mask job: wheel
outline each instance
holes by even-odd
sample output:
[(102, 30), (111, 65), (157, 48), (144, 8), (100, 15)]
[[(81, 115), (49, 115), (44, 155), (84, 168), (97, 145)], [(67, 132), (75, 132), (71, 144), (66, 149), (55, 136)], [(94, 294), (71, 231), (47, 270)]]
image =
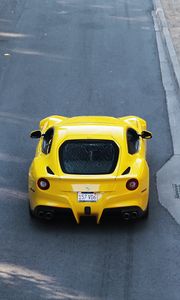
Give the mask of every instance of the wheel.
[(35, 218), (34, 214), (30, 206), (30, 203), (28, 206), (29, 214), (31, 218)]
[(147, 219), (149, 215), (149, 203), (147, 207), (147, 208), (143, 214), (142, 217), (142, 219)]

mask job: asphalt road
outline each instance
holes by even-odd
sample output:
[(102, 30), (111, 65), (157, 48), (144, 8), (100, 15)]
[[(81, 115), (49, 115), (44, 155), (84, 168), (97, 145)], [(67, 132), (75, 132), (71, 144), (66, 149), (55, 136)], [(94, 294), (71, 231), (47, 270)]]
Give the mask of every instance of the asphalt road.
[[(165, 95), (162, 84), (154, 29), (151, 15), (152, 5), (151, 0), (108, 0), (30, 0), (5, 0), (0, 2), (0, 169), (0, 299), (23, 299), (61, 299), (156, 300), (179, 300), (180, 264), (179, 256), (180, 250), (180, 228), (168, 213), (158, 204), (155, 177), (155, 172), (173, 155), (167, 115)], [(27, 207), (27, 180), (28, 168), (35, 152), (35, 142), (28, 138), (29, 131), (37, 128), (39, 119), (52, 114), (59, 114), (68, 116), (79, 115), (107, 115), (118, 116), (131, 114), (141, 116), (147, 120), (154, 137), (149, 144), (148, 158), (151, 172), (150, 215), (148, 221), (129, 225), (111, 220), (99, 225), (89, 221), (77, 226), (73, 221), (56, 221), (49, 224), (30, 220)]]

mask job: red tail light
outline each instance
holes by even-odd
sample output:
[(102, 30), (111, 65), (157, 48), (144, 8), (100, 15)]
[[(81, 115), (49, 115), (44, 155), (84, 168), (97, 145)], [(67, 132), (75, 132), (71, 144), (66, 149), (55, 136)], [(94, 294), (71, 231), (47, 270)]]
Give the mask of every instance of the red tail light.
[(50, 185), (50, 184), (48, 180), (44, 178), (40, 178), (37, 183), (39, 188), (43, 190), (45, 190), (49, 189)]
[(138, 188), (139, 183), (137, 179), (129, 179), (126, 184), (126, 188), (129, 190), (134, 190)]

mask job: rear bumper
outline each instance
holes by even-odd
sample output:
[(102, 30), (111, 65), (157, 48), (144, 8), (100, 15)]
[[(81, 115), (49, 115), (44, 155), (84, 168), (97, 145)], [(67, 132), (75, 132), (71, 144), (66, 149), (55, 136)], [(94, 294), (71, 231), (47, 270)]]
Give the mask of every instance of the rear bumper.
[(98, 202), (83, 202), (79, 203), (77, 200), (77, 193), (64, 193), (55, 197), (49, 197), (44, 193), (30, 193), (30, 206), (33, 212), (37, 215), (37, 212), (42, 206), (45, 210), (49, 208), (55, 212), (61, 212), (64, 214), (69, 213), (73, 214), (75, 218), (77, 223), (79, 223), (82, 216), (95, 216), (98, 224), (102, 216), (111, 215), (116, 215), (121, 217), (124, 212), (137, 212), (137, 217), (141, 217), (147, 209), (148, 203), (148, 189), (142, 193), (132, 192), (125, 195), (122, 195), (118, 193), (105, 193), (100, 196)]
[[(130, 220), (134, 220), (143, 217), (145, 212), (139, 207), (135, 206), (130, 206), (128, 207), (112, 208), (104, 209), (100, 219), (99, 221), (107, 218), (108, 217), (115, 217), (119, 219), (120, 218), (127, 221)], [(53, 216), (56, 215), (60, 216), (61, 218), (74, 217), (73, 211), (69, 208), (61, 208), (49, 206), (40, 205), (35, 208), (33, 214), (37, 217), (46, 218), (47, 214), (47, 213), (51, 212)], [(92, 216), (91, 212), (91, 208), (87, 205), (84, 214), (79, 217), (83, 217)]]

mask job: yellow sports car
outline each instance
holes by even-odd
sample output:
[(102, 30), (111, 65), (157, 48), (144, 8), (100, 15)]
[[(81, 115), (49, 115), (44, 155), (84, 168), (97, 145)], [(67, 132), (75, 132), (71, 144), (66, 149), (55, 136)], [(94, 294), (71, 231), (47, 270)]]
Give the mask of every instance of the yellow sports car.
[(73, 214), (78, 224), (82, 216), (95, 216), (98, 224), (102, 216), (108, 213), (117, 214), (125, 220), (135, 219), (148, 216), (149, 174), (149, 169), (146, 160), (146, 139), (150, 139), (153, 135), (146, 128), (146, 121), (136, 116), (130, 116), (118, 118), (99, 116), (81, 116), (69, 118), (58, 116), (51, 116), (44, 119), (40, 122), (40, 130), (31, 132), (31, 138), (40, 138), (37, 148), (35, 157), (30, 167), (29, 174), (29, 207), (30, 215), (49, 220), (59, 211), (63, 213), (69, 212)]

